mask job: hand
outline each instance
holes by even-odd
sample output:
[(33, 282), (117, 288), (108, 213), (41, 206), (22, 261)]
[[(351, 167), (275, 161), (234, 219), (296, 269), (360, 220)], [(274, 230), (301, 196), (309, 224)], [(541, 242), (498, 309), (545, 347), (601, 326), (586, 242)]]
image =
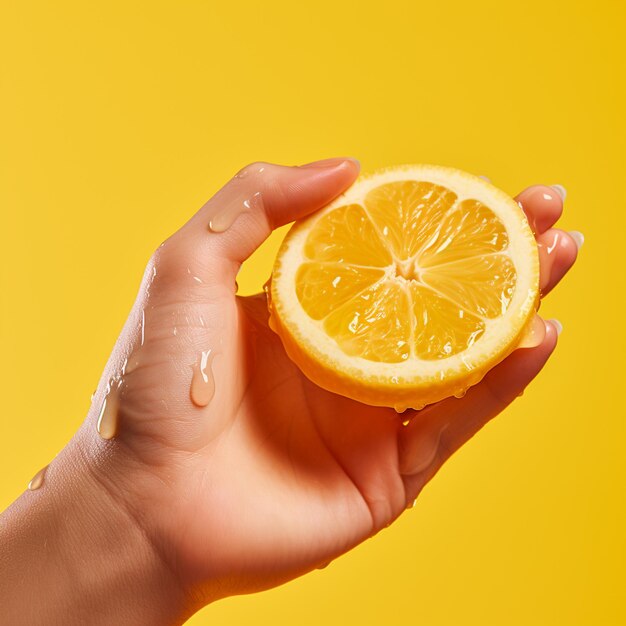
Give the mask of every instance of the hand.
[[(450, 398), (417, 412), (396, 413), (393, 409), (367, 406), (323, 390), (307, 380), (285, 354), (280, 339), (268, 328), (266, 296), (236, 297), (236, 276), (241, 264), (275, 228), (323, 207), (353, 182), (359, 167), (349, 159), (331, 159), (296, 168), (260, 163), (248, 166), (224, 187), (194, 217), (159, 248), (147, 267), (139, 296), (107, 366), (87, 418), (74, 443), (97, 487), (123, 511), (180, 589), (180, 618), (216, 598), (270, 588), (325, 564), (390, 524), (416, 497), (449, 456), (514, 400), (541, 369), (557, 344), (557, 325), (547, 322), (544, 341), (535, 348), (517, 350), (460, 399)], [(571, 266), (577, 255), (576, 241), (566, 233), (551, 228), (562, 213), (562, 197), (551, 187), (531, 187), (517, 196), (542, 242), (559, 234), (551, 268), (542, 265), (543, 294), (550, 292)], [(210, 350), (212, 361), (205, 371), (215, 380), (215, 393), (206, 407), (198, 407), (189, 399), (193, 370)], [(119, 397), (119, 421), (114, 439), (102, 440), (95, 428), (108, 383)], [(225, 232), (209, 232), (208, 224), (218, 211), (237, 218)], [(54, 462), (48, 480), (54, 481)]]

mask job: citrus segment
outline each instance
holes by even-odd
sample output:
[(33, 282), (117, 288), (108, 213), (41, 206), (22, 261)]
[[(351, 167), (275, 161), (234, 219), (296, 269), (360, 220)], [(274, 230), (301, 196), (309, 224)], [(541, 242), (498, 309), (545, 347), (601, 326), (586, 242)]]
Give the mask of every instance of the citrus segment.
[(384, 239), (388, 241), (395, 255), (401, 258), (409, 257), (418, 252), (432, 235), (446, 213), (455, 203), (457, 196), (447, 188), (430, 183), (406, 180), (381, 185), (369, 192), (365, 198), (365, 206), (369, 215)]
[(384, 271), (380, 269), (355, 266), (338, 263), (315, 263), (309, 262), (301, 265), (296, 276), (296, 293), (303, 308), (311, 318), (317, 320), (322, 319), (330, 313), (384, 276)]
[(505, 313), (510, 302), (515, 288), (516, 272), (510, 257), (500, 254), (475, 256), (445, 264), (433, 266), (423, 271), (421, 275), (423, 282), (467, 311), (479, 316), (490, 319), (498, 317)]
[(347, 355), (357, 356), (367, 360), (393, 363), (405, 360), (410, 356), (410, 310), (407, 292), (401, 285), (392, 281), (384, 281), (369, 288), (332, 313), (324, 322), (324, 329)]
[(490, 209), (476, 200), (465, 200), (457, 205), (454, 210), (445, 216), (439, 226), (433, 230), (433, 236), (424, 249), (420, 251), (420, 267), (426, 267), (446, 263), (473, 256), (504, 251), (508, 244), (508, 236), (502, 223)]
[(413, 313), (415, 321), (414, 332), (414, 349), (417, 357), (427, 360), (446, 358), (468, 348), (481, 336), (485, 328), (484, 322), (479, 318), (469, 313), (463, 308), (454, 304), (426, 286), (413, 282), (410, 286)]
[(355, 204), (341, 207), (321, 219), (307, 239), (305, 253), (308, 258), (317, 261), (336, 262), (381, 267), (388, 265), (392, 259), (389, 251), (382, 242), (371, 221), (361, 206)]

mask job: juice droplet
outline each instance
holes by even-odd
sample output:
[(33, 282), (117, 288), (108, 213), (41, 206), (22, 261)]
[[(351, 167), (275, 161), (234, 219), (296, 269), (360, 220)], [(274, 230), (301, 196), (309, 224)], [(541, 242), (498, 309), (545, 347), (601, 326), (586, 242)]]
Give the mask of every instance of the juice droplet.
[(115, 382), (105, 396), (99, 415), (97, 423), (97, 430), (99, 434), (103, 439), (108, 440), (113, 438), (117, 434), (119, 417), (119, 388), (121, 384), (121, 379)]
[(28, 485), (28, 489), (32, 491), (39, 489), (43, 484), (46, 472), (48, 468), (48, 464), (46, 466), (39, 470), (31, 480)]
[(214, 395), (215, 389), (215, 383), (212, 370), (212, 364), (214, 357), (212, 350), (202, 351), (201, 356), (200, 363), (193, 366), (193, 372), (190, 393), (190, 397), (192, 401), (196, 406), (201, 407), (207, 406), (210, 402)]
[(538, 346), (542, 343), (546, 333), (545, 324), (542, 318), (535, 314), (528, 328), (525, 332), (520, 342), (517, 347), (520, 348), (534, 348)]
[(410, 420), (408, 419), (402, 421), (402, 426), (406, 427), (407, 426), (410, 424)]
[(322, 570), (328, 567), (332, 562), (333, 561), (329, 561), (325, 563), (324, 563), (317, 567), (318, 570)]
[(235, 201), (225, 206), (216, 206), (211, 212), (209, 216), (209, 229), (211, 232), (218, 233), (224, 232), (230, 228), (240, 215), (250, 212), (258, 205), (262, 203), (262, 195), (258, 192), (251, 197), (240, 202)]
[(562, 233), (557, 231), (551, 235), (551, 237), (544, 242), (538, 242), (538, 248), (540, 264), (540, 290), (544, 290), (549, 284), (554, 263), (557, 256), (557, 251), (562, 241)]

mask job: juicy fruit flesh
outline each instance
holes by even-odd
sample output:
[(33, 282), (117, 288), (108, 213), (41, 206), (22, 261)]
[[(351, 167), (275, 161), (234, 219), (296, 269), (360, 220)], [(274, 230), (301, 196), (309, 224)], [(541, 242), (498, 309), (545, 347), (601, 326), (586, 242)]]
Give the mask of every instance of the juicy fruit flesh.
[(313, 227), (307, 238), (304, 250), (307, 261), (301, 265), (296, 276), (296, 294), (305, 312), (319, 323), (345, 354), (373, 361), (392, 363), (411, 359), (434, 360), (446, 358), (465, 350), (480, 339), (490, 321), (504, 314), (513, 296), (517, 277), (514, 265), (507, 253), (509, 241), (504, 226), (489, 207), (476, 200), (459, 201), (455, 193), (441, 185), (410, 180), (384, 184), (369, 191), (363, 203), (341, 206), (321, 218)]

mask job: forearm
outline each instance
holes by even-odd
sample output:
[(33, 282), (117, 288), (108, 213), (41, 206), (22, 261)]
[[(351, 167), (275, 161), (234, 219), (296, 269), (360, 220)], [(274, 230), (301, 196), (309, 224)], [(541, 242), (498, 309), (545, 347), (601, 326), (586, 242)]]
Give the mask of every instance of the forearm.
[(0, 623), (14, 626), (44, 624), (75, 625), (168, 625), (182, 623), (185, 617), (184, 601), (175, 578), (133, 518), (95, 478), (74, 440), (56, 459), (47, 470), (42, 488), (26, 492), (0, 516)]

